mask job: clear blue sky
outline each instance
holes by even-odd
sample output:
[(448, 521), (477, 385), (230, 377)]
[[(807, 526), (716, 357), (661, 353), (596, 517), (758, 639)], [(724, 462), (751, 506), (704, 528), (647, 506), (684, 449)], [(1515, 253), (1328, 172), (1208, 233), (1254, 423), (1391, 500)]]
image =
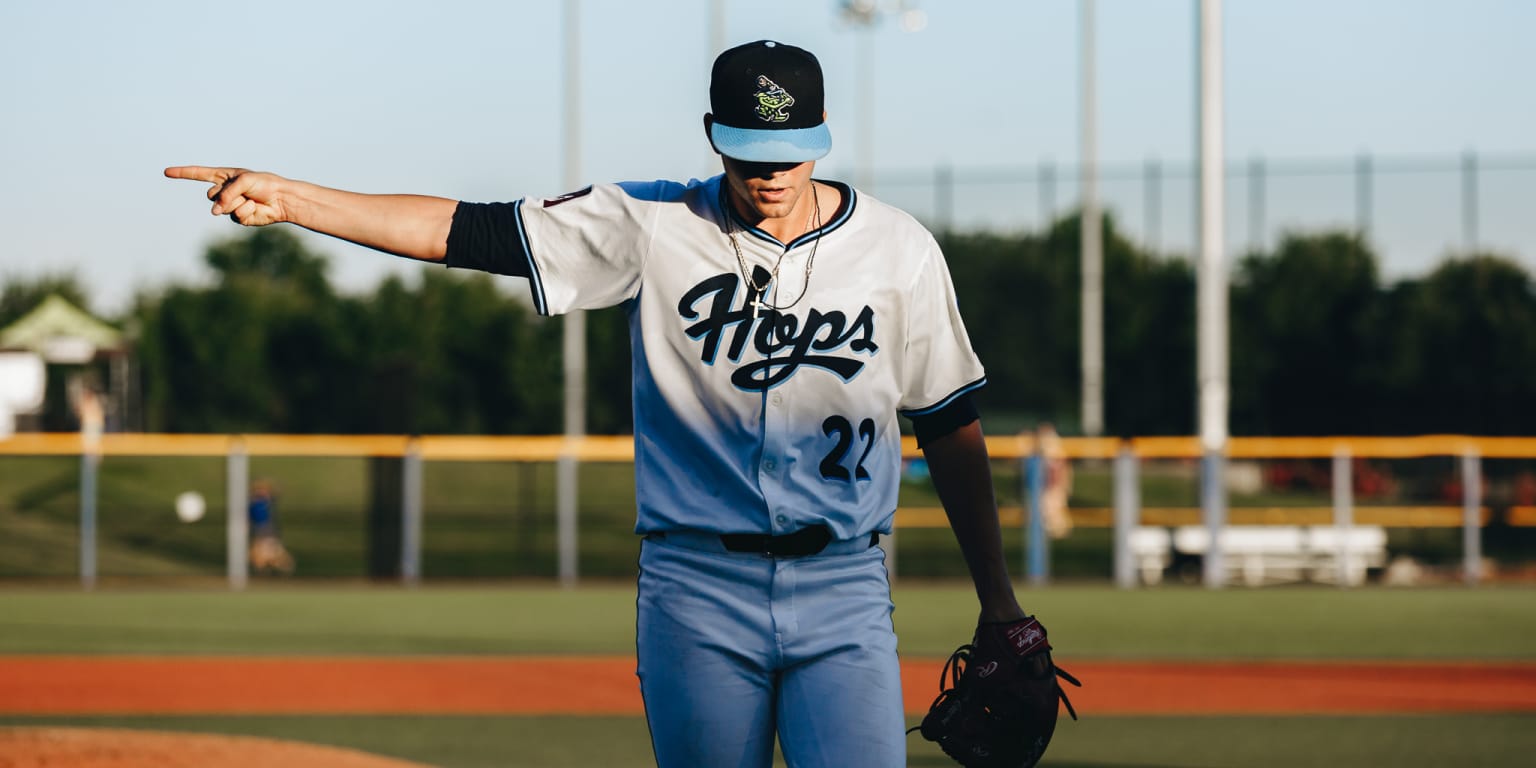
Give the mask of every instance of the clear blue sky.
[[(207, 214), (200, 185), (162, 179), (162, 166), (187, 163), (243, 165), (360, 191), (428, 193), (478, 201), (563, 192), (562, 13), (559, 2), (292, 0), (248, 3), (9, 0), (0, 11), (0, 277), (76, 270), (100, 312), (119, 312), (136, 289), (209, 279), (200, 258), (206, 244), (237, 229)], [(1227, 0), (1226, 5), (1227, 146), (1233, 159), (1318, 157), (1536, 151), (1536, 3), (1519, 0)], [(873, 157), (877, 169), (1025, 167), (1049, 158), (1068, 165), (1078, 158), (1078, 4), (1073, 0), (919, 0), (929, 25), (915, 34), (888, 22), (873, 32)], [(710, 60), (708, 0), (582, 0), (581, 178), (588, 181), (703, 176), (717, 171), (701, 130)], [(1194, 143), (1194, 0), (1098, 0), (1100, 155), (1104, 163), (1139, 164), (1150, 157), (1187, 162)], [(839, 21), (834, 0), (725, 1), (727, 44), (772, 37), (809, 48), (824, 62), (835, 147), (818, 174), (851, 179), (858, 156), (857, 31)], [(318, 238), (344, 290), (367, 290), (389, 269), (409, 274), (423, 267)], [(1518, 226), (1535, 227), (1521, 203)]]

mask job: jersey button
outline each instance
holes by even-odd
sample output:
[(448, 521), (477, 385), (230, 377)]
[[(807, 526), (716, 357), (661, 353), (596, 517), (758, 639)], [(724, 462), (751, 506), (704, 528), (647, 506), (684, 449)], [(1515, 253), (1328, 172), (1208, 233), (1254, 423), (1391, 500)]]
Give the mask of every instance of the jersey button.
[(775, 521), (781, 525), (788, 524), (788, 516), (780, 514), (775, 517)]
[(771, 398), (771, 403), (774, 405), (778, 405), (782, 404), (783, 399), (781, 394), (775, 393)]
[(773, 472), (776, 468), (776, 463), (774, 459), (769, 459), (764, 462), (764, 467), (766, 471)]

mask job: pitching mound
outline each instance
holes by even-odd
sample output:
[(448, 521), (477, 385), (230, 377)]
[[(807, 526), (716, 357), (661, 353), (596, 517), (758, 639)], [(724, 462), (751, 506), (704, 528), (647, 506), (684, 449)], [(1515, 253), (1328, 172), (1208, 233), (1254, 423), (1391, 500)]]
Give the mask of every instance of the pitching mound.
[(251, 737), (112, 729), (30, 728), (0, 728), (0, 768), (39, 768), (63, 766), (74, 768), (322, 768), (429, 768), (423, 765), (340, 748)]

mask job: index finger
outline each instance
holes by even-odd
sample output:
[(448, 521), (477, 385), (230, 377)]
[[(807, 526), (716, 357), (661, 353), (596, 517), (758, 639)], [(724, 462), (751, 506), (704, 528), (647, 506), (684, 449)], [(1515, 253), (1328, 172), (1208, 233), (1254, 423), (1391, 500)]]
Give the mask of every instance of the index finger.
[(193, 180), (214, 183), (222, 182), (237, 174), (237, 169), (229, 168), (221, 168), (198, 166), (175, 166), (164, 169), (164, 175), (169, 178)]

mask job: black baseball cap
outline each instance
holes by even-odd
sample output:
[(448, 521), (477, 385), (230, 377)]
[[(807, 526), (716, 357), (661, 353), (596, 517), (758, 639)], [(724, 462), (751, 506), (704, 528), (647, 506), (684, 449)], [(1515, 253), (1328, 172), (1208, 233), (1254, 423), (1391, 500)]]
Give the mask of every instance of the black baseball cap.
[(823, 158), (831, 149), (831, 136), (824, 120), (824, 91), (822, 71), (816, 56), (800, 48), (766, 39), (728, 49), (715, 60), (711, 74), (710, 99), (713, 121), (709, 134), (717, 150), (728, 157), (751, 162), (803, 162)]

